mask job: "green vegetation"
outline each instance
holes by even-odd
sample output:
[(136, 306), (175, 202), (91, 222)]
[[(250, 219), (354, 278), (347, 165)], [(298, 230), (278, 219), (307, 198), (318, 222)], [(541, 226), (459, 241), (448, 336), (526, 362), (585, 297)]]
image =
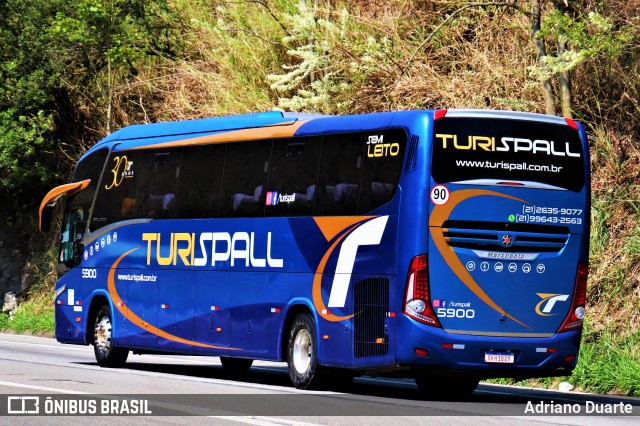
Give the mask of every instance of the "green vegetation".
[[(182, 0), (146, 2), (138, 0), (0, 0), (0, 194), (9, 194), (9, 216), (33, 218), (42, 194), (68, 177), (72, 165), (87, 147), (114, 129), (128, 124), (279, 109), (326, 113), (356, 113), (396, 109), (443, 108), (477, 108), (514, 109), (540, 112), (560, 110), (585, 124), (591, 141), (593, 203), (587, 325), (578, 369), (568, 381), (583, 390), (639, 394), (640, 326), (640, 167), (640, 24), (637, 4), (625, 0), (595, 1), (522, 0), (473, 2), (462, 0), (333, 0)], [(0, 314), (0, 328), (31, 329), (51, 326), (49, 295), (53, 286), (51, 258), (43, 255), (53, 244), (32, 231), (30, 271), (37, 284), (11, 320)], [(50, 315), (43, 325), (30, 325), (19, 318), (39, 316), (43, 311)], [(558, 379), (537, 382), (543, 386), (555, 386)]]
[(10, 330), (17, 333), (23, 333), (27, 332), (35, 334), (53, 335), (54, 327), (53, 296), (53, 292), (50, 291), (34, 297), (25, 302), (20, 304), (13, 315), (5, 313), (0, 313), (0, 330)]
[[(606, 326), (596, 325), (594, 319), (588, 319), (585, 324), (578, 365), (571, 376), (535, 379), (518, 382), (507, 379), (500, 379), (490, 380), (491, 383), (505, 384), (556, 389), (561, 382), (568, 382), (575, 386), (576, 390), (587, 392), (621, 394), (636, 396), (640, 396), (640, 331), (634, 329), (632, 324), (620, 326), (610, 324)], [(631, 330), (631, 333), (621, 333), (620, 330)]]

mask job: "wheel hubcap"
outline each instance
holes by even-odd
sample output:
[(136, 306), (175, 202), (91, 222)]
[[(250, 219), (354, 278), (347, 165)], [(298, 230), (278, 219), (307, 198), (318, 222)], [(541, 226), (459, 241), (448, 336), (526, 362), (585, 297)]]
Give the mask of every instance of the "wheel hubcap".
[(106, 317), (102, 317), (95, 327), (95, 345), (96, 349), (105, 354), (109, 352), (111, 345), (111, 328), (110, 318)]
[(303, 329), (298, 332), (295, 338), (293, 349), (293, 364), (295, 369), (298, 373), (303, 374), (307, 371), (311, 363), (312, 350), (311, 343), (311, 337), (308, 331)]

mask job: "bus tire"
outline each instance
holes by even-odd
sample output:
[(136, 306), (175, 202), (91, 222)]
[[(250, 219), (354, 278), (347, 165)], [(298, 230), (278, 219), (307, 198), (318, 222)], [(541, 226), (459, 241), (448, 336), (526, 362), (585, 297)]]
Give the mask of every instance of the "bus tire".
[(128, 349), (114, 346), (112, 338), (112, 327), (113, 319), (110, 307), (104, 304), (97, 312), (94, 325), (94, 337), (93, 341), (95, 358), (99, 366), (104, 367), (120, 367), (124, 365), (127, 359), (129, 353)]
[(223, 357), (221, 355), (220, 360), (222, 365), (225, 372), (227, 372), (233, 375), (241, 375), (247, 373), (251, 366), (254, 360), (250, 359), (239, 358)]
[(316, 332), (315, 324), (311, 316), (305, 313), (301, 313), (296, 316), (292, 324), (289, 335), (288, 340), (287, 362), (290, 379), (295, 387), (301, 389), (308, 389), (320, 387), (322, 376), (321, 366), (318, 365), (317, 355)]
[(479, 384), (479, 379), (471, 378), (463, 378), (459, 377), (453, 378), (440, 378), (425, 376), (417, 376), (415, 381), (420, 391), (424, 396), (437, 398), (442, 397), (446, 398), (451, 397), (462, 397), (467, 396), (473, 393)]

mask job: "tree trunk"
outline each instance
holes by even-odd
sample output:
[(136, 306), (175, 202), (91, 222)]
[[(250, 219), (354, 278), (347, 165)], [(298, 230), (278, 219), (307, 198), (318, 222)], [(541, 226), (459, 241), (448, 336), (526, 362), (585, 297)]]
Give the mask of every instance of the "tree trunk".
[[(561, 93), (561, 99), (562, 115), (567, 118), (572, 118), (571, 86), (570, 75), (570, 71), (563, 71), (559, 73), (559, 82)], [(557, 54), (559, 58), (566, 52), (567, 46), (567, 40), (562, 29), (557, 41)], [(563, 1), (557, 1), (554, 3), (556, 10), (564, 14), (570, 13), (569, 3), (565, 0)]]
[[(537, 51), (537, 59), (539, 64), (544, 64), (546, 53), (544, 42), (540, 36), (541, 17), (540, 0), (531, 0), (531, 38)], [(550, 79), (546, 79), (540, 82), (545, 102), (545, 112), (550, 115), (556, 115), (556, 111), (552, 85)]]
[[(569, 71), (562, 71), (559, 75), (559, 82), (561, 90), (562, 104), (562, 115), (567, 118), (572, 118), (571, 85)], [(561, 56), (566, 50), (566, 40), (564, 37), (560, 36), (558, 40), (558, 56)]]

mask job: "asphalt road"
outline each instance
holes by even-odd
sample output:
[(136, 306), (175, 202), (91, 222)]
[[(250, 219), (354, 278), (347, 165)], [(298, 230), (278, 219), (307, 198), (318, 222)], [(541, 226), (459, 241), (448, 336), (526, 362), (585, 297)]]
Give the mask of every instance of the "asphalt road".
[[(412, 425), (464, 423), (470, 425), (562, 424), (567, 425), (640, 425), (640, 399), (576, 393), (546, 391), (524, 388), (481, 384), (474, 394), (460, 399), (424, 400), (412, 380), (361, 378), (343, 392), (296, 390), (290, 383), (283, 363), (255, 362), (249, 373), (241, 377), (231, 377), (223, 371), (218, 358), (181, 356), (130, 355), (126, 367), (121, 369), (107, 369), (96, 366), (91, 347), (63, 345), (50, 338), (0, 334), (0, 417), (0, 424), (22, 425), (39, 424), (75, 424), (87, 422), (86, 412), (110, 412), (108, 416), (91, 416), (91, 424), (211, 424), (234, 425), (242, 424), (265, 425), (357, 425), (398, 423)], [(41, 415), (6, 415), (10, 411), (19, 411), (17, 403), (33, 404), (37, 397)], [(599, 411), (624, 411), (630, 409), (633, 413), (620, 416), (600, 415)], [(115, 416), (116, 413), (131, 414), (137, 410), (153, 414), (142, 416)], [(561, 415), (540, 415), (542, 408), (548, 413), (554, 410), (565, 410)], [(74, 417), (60, 416), (74, 410), (83, 415)]]

